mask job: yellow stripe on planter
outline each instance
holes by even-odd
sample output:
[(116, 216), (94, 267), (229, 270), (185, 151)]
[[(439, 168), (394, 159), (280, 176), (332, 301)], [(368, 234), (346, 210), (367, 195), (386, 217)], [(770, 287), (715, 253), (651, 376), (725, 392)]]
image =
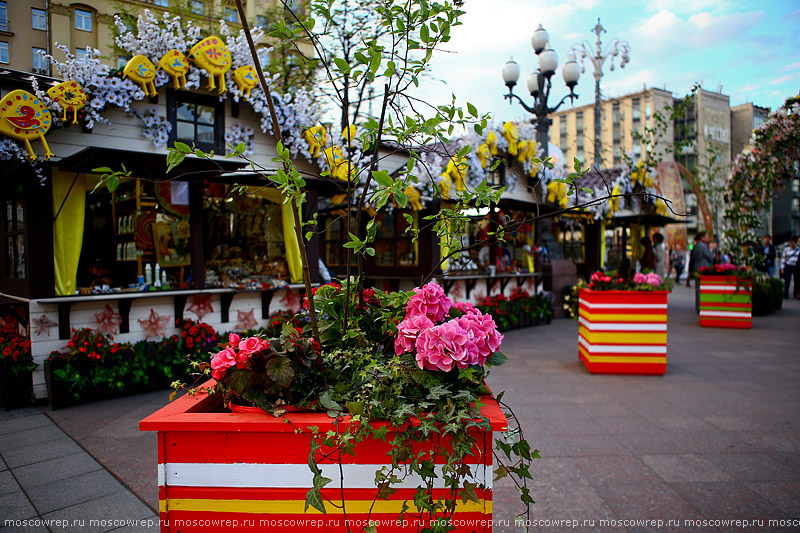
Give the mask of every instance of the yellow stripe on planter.
[[(297, 515), (307, 514), (314, 515), (322, 515), (321, 512), (310, 506), (306, 512), (304, 500), (286, 500), (218, 499), (169, 499), (160, 501), (160, 511), (185, 511), (211, 513), (231, 513)], [(347, 513), (357, 514), (395, 514), (399, 516), (405, 502), (413, 508), (413, 504), (404, 500), (348, 500), (346, 506)], [(469, 512), (492, 513), (492, 501), (480, 500), (480, 504), (470, 500), (465, 503), (458, 499), (456, 505), (456, 512)], [(344, 514), (341, 500), (326, 501), (327, 514)]]
[(637, 331), (631, 332), (605, 332), (591, 331), (582, 326), (579, 329), (579, 334), (583, 336), (589, 343), (608, 344), (629, 344), (633, 345), (652, 344), (656, 344), (665, 345), (667, 337), (666, 332), (660, 333), (654, 333)]
[(637, 314), (621, 314), (599, 313), (592, 313), (581, 309), (581, 315), (590, 321), (607, 322), (621, 322), (644, 323), (642, 322), (659, 323), (666, 322), (667, 314), (651, 314), (647, 313)]

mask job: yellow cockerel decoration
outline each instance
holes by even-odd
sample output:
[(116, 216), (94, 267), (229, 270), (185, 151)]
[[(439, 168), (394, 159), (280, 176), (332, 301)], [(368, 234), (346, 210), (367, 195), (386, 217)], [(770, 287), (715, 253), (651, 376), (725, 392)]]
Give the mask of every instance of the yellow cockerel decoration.
[(349, 145), (347, 146), (352, 146), (352, 142), (356, 135), (357, 129), (355, 125), (352, 124), (345, 128), (344, 128), (341, 134), (342, 139)]
[(639, 161), (636, 167), (631, 173), (631, 182), (634, 186), (638, 183), (642, 185), (642, 187), (647, 188), (651, 188), (655, 186), (655, 183), (653, 178), (650, 174), (642, 161)]
[(31, 160), (35, 160), (36, 156), (30, 144), (30, 139), (39, 139), (45, 150), (45, 158), (48, 159), (54, 155), (50, 150), (45, 139), (45, 135), (52, 124), (52, 116), (43, 103), (35, 95), (23, 90), (14, 90), (5, 95), (0, 102), (0, 133), (24, 142)]
[(505, 122), (503, 126), (503, 134), (504, 138), (508, 141), (508, 147), (507, 151), (509, 155), (516, 156), (518, 152), (518, 145), (519, 133), (517, 128), (515, 124), (511, 122)]
[(309, 146), (309, 151), (312, 157), (316, 159), (320, 156), (321, 150), (327, 141), (327, 133), (324, 126), (318, 125), (307, 129), (303, 132), (303, 136)]
[(207, 71), (208, 75), (208, 82), (207, 89), (211, 90), (217, 88), (215, 84), (215, 76), (219, 76), (219, 84), (218, 93), (222, 94), (227, 91), (224, 76), (230, 69), (232, 65), (232, 60), (230, 52), (225, 43), (222, 39), (216, 36), (211, 36), (202, 40), (196, 44), (190, 49), (189, 58), (199, 67)]
[(657, 214), (665, 216), (669, 216), (668, 208), (666, 202), (662, 199), (658, 198), (660, 199), (656, 199), (655, 210)]
[(562, 209), (568, 207), (569, 200), (567, 194), (568, 190), (568, 186), (564, 183), (553, 181), (551, 181), (547, 187), (548, 192), (547, 197), (548, 202), (559, 205)]
[(232, 74), (233, 78), (239, 89), (243, 93), (246, 98), (250, 98), (250, 93), (253, 88), (257, 87), (258, 82), (256, 69), (251, 65), (245, 65), (234, 70)]
[(336, 146), (332, 146), (323, 150), (323, 154), (327, 163), (330, 168), (330, 175), (335, 179), (347, 181), (348, 175), (348, 169), (354, 170), (347, 159), (343, 157), (343, 153), (340, 147)]
[(140, 85), (144, 91), (146, 96), (157, 96), (157, 91), (154, 84), (156, 72), (156, 68), (150, 60), (145, 56), (140, 54), (131, 58), (123, 69), (123, 80), (126, 76)]
[(174, 89), (181, 89), (186, 87), (186, 75), (189, 69), (189, 62), (186, 56), (180, 51), (176, 49), (171, 49), (161, 59), (158, 64), (158, 68), (164, 71), (173, 79)]
[(469, 168), (469, 163), (464, 157), (457, 161), (451, 157), (445, 170), (441, 175), (442, 199), (449, 199), (450, 188), (454, 184), (457, 191), (463, 191), (466, 187), (465, 180), (466, 174)]
[(408, 203), (414, 211), (421, 211), (422, 209), (421, 196), (419, 192), (415, 187), (409, 187), (404, 190), (404, 192), (408, 198)]
[(476, 156), (477, 156), (483, 169), (486, 169), (489, 161), (491, 160), (492, 155), (488, 144), (484, 143), (479, 146), (476, 152)]
[(72, 111), (73, 115), (72, 125), (77, 123), (77, 112), (84, 107), (88, 99), (87, 95), (81, 86), (74, 81), (66, 81), (50, 88), (47, 92), (48, 97), (60, 105), (63, 110), (63, 115), (62, 120), (66, 122), (68, 111)]
[(537, 142), (533, 140), (523, 140), (518, 143), (517, 148), (518, 153), (517, 157), (519, 162), (524, 164), (526, 161), (530, 163), (530, 168), (528, 172), (531, 177), (535, 177), (542, 169), (542, 164), (540, 163), (534, 164), (534, 159), (537, 158), (539, 146)]
[(606, 215), (609, 219), (612, 215), (618, 211), (620, 207), (620, 198), (621, 190), (619, 185), (615, 185), (611, 192), (611, 197), (608, 201), (608, 211)]

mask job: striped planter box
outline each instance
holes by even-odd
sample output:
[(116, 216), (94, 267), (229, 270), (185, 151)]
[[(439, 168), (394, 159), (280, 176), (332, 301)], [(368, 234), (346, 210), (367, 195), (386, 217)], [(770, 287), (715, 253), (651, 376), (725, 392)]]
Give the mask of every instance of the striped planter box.
[(709, 327), (737, 328), (748, 329), (752, 328), (752, 287), (750, 282), (738, 282), (736, 276), (712, 275), (701, 275), (699, 279), (700, 295), (700, 303), (699, 318), (700, 326)]
[[(140, 430), (158, 432), (158, 476), (161, 531), (187, 533), (237, 530), (294, 532), (307, 530), (333, 532), (360, 531), (371, 520), (379, 531), (418, 531), (414, 495), (420, 479), (409, 474), (388, 499), (376, 499), (375, 474), (381, 467), (391, 468), (389, 456), (394, 431), (390, 430), (385, 440), (367, 440), (355, 447), (355, 456), (343, 454), (341, 474), (338, 462), (332, 459), (322, 460), (323, 447), (317, 456), (323, 475), (334, 480), (322, 489), (327, 515), (311, 507), (305, 512), (305, 496), (313, 477), (308, 466), (310, 440), (307, 434), (298, 434), (295, 430), (316, 426), (321, 434), (336, 429), (331, 418), (321, 413), (292, 413), (279, 418), (263, 413), (223, 413), (220, 395), (183, 396), (141, 421)], [(477, 491), (480, 503), (458, 499), (453, 519), (458, 531), (491, 531), (492, 507), (492, 431), (507, 431), (506, 418), (493, 398), (486, 397), (481, 413), (490, 420), (491, 431), (476, 431), (476, 448), (467, 460), (475, 482), (486, 488)], [(442, 484), (434, 487), (434, 497), (443, 497), (449, 491)], [(409, 509), (402, 522), (398, 522), (404, 503)], [(340, 432), (348, 423), (347, 418), (339, 426)], [(439, 444), (448, 445), (444, 436)], [(344, 497), (346, 515), (341, 507)]]
[(621, 374), (664, 374), (666, 370), (667, 332), (667, 291), (596, 291), (582, 288), (579, 297), (579, 357), (590, 373)]

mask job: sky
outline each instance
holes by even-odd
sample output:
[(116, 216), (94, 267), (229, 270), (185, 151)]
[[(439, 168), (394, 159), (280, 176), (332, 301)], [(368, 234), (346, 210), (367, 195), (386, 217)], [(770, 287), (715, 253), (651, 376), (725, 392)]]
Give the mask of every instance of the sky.
[[(748, 102), (774, 109), (800, 90), (800, 1), (655, 0), (643, 1), (572, 0), (565, 2), (546, 0), (465, 0), (461, 27), (453, 28), (451, 41), (445, 44), (432, 63), (432, 79), (422, 85), (423, 94), (429, 102), (448, 103), (453, 92), (462, 106), (469, 101), (482, 112), (491, 112), (496, 122), (533, 118), (517, 102), (512, 106), (502, 96), (507, 92), (501, 73), (503, 65), (512, 55), (522, 71), (515, 92), (531, 105), (525, 83), (529, 73), (538, 67), (538, 59), (530, 46), (530, 37), (540, 23), (549, 32), (552, 46), (559, 56), (559, 64), (548, 103), (554, 106), (568, 91), (561, 76), (561, 68), (571, 47), (585, 41), (595, 50), (594, 27), (599, 17), (606, 31), (601, 38), (605, 49), (615, 38), (630, 43), (630, 62), (622, 69), (609, 70), (609, 58), (604, 65), (601, 89), (604, 98), (615, 97), (653, 87), (669, 90), (677, 96), (684, 96), (697, 81), (706, 89), (729, 95), (731, 107)], [(579, 96), (574, 107), (594, 102), (593, 67), (588, 62), (575, 91)], [(561, 109), (571, 106), (568, 99)]]

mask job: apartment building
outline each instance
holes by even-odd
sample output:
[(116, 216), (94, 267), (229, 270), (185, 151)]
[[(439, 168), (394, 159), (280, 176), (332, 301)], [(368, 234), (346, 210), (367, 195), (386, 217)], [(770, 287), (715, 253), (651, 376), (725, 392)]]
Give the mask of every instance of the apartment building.
[[(85, 55), (87, 46), (98, 49), (104, 62), (112, 66), (123, 66), (129, 58), (116, 48), (114, 42), (115, 23), (114, 14), (120, 14), (125, 18), (135, 20), (146, 8), (158, 16), (164, 12), (177, 14), (212, 33), (217, 31), (219, 20), (224, 19), (233, 29), (237, 29), (240, 23), (235, 1), (231, 0), (102, 0), (83, 0), (79, 3), (55, 2), (45, 0), (11, 1), (0, 0), (0, 65), (20, 71), (29, 71), (39, 74), (50, 74), (49, 67), (42, 57), (42, 52), (51, 53), (60, 61), (65, 60), (64, 53), (54, 47), (56, 43), (65, 46), (78, 57)], [(266, 26), (268, 13), (282, 6), (279, 0), (252, 0), (243, 3), (249, 23)], [(302, 1), (296, 0), (288, 4), (293, 11), (302, 10)]]
[(46, 0), (31, 0), (24, 2), (17, 0), (9, 1), (0, 1), (0, 66), (38, 74), (49, 74), (49, 69), (41, 54), (49, 50), (50, 35), (47, 6)]

